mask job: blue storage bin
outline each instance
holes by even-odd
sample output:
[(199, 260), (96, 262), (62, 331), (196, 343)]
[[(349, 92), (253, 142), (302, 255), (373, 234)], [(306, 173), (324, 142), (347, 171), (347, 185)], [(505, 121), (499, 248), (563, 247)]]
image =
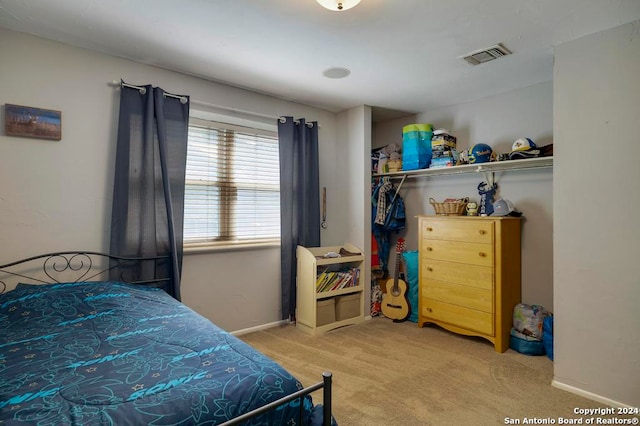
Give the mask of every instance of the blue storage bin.
[(411, 124), (403, 127), (403, 139), (402, 154), (403, 170), (412, 170), (428, 168), (431, 160), (432, 154), (431, 141), (433, 133), (433, 126), (430, 124)]
[(510, 348), (520, 353), (527, 355), (545, 355), (545, 350), (544, 345), (542, 340), (536, 340), (528, 337), (523, 334), (512, 328), (510, 335)]

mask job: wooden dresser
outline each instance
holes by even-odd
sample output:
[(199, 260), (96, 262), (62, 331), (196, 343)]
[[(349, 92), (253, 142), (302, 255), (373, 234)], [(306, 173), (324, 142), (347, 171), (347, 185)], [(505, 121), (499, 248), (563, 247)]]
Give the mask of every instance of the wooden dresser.
[(433, 323), (453, 332), (471, 336), (478, 336), (493, 342), (496, 352), (503, 352), (508, 349), (513, 309), (521, 300), (521, 218), (509, 217), (427, 216), (419, 216), (419, 311), (418, 326), (423, 327), (425, 323)]

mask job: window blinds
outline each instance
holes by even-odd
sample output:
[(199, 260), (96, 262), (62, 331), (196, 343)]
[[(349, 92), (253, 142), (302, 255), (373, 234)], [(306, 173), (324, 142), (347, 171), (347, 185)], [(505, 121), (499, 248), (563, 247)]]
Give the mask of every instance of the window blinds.
[(241, 243), (280, 240), (279, 157), (277, 135), (273, 132), (212, 122), (203, 122), (199, 120), (189, 125), (185, 194), (184, 244), (198, 243), (237, 242)]

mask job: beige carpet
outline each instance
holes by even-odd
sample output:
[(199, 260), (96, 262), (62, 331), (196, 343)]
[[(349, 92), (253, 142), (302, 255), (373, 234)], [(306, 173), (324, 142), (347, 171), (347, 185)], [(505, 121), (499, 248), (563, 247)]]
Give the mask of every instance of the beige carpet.
[[(387, 318), (377, 317), (360, 325), (344, 327), (316, 337), (310, 336), (290, 325), (244, 335), (240, 338), (282, 364), (306, 386), (321, 381), (321, 372), (328, 371), (333, 372), (333, 413), (340, 426), (361, 425), (488, 425), (508, 424), (507, 418), (523, 421), (524, 417), (541, 419), (576, 418), (572, 409), (604, 407), (598, 403), (552, 387), (553, 363), (545, 356), (526, 356), (510, 350), (502, 354), (496, 353), (490, 343), (481, 339), (456, 335), (435, 326), (420, 328), (412, 322), (394, 323)], [(313, 393), (314, 403), (322, 402), (322, 392)]]

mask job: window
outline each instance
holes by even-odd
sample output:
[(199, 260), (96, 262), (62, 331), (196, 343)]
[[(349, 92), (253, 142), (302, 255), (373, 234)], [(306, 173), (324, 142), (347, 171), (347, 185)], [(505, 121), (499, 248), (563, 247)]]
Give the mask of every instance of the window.
[(235, 244), (278, 242), (280, 237), (279, 148), (276, 132), (195, 119), (191, 119), (189, 127), (185, 191), (184, 228), (184, 246), (230, 245)]

